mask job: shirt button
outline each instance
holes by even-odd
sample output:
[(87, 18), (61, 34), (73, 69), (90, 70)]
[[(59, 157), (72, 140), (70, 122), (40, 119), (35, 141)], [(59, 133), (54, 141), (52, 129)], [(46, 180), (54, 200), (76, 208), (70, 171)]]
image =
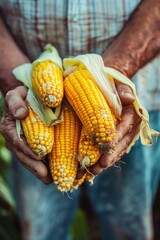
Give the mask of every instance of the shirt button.
[(72, 22), (77, 22), (78, 18), (77, 20), (77, 16), (75, 16), (72, 18)]

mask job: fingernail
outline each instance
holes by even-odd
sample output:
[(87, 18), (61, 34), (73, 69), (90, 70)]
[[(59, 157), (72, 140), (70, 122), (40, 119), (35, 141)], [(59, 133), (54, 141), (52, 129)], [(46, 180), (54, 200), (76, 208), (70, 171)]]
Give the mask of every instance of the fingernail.
[(24, 107), (21, 107), (17, 109), (15, 113), (15, 117), (23, 114), (27, 111), (26, 110)]
[(134, 100), (135, 99), (133, 95), (129, 92), (123, 92), (122, 95), (129, 99)]

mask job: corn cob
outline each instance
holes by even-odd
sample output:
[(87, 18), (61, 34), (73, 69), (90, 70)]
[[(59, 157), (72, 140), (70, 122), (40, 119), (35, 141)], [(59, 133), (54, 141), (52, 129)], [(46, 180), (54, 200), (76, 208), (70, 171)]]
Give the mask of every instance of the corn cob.
[(64, 121), (54, 126), (55, 132), (55, 143), (51, 152), (49, 155), (49, 165), (51, 174), (54, 182), (57, 187), (57, 189), (61, 191), (62, 192), (66, 192), (71, 190), (74, 181), (76, 177), (78, 166), (77, 154), (78, 146), (80, 135), (81, 127), (81, 123), (79, 119), (73, 110), (66, 105), (62, 105), (63, 111), (63, 115)]
[(33, 68), (32, 75), (32, 82), (33, 88), (35, 92), (45, 106), (51, 107), (55, 107), (59, 105), (61, 103), (63, 96), (64, 92), (63, 87), (63, 75), (62, 71), (59, 66), (50, 61), (45, 61), (37, 63)]
[(23, 131), (26, 138), (27, 142), (30, 147), (37, 155), (44, 156), (50, 152), (53, 146), (54, 140), (54, 128), (53, 126), (49, 127), (45, 125), (34, 111), (29, 107), (29, 113), (25, 119), (23, 120), (21, 120)]
[(83, 185), (81, 184), (85, 181), (87, 173), (86, 173), (79, 179), (75, 179), (73, 183), (72, 188), (71, 190), (78, 189), (80, 185)]
[(98, 148), (97, 149), (97, 145), (93, 144), (93, 143), (86, 132), (83, 126), (81, 132), (79, 144), (78, 151), (78, 160), (82, 166), (83, 167), (87, 167), (91, 166), (96, 163), (99, 158), (100, 158), (101, 154)]
[(87, 172), (79, 179), (75, 179), (73, 183), (72, 190), (72, 191), (76, 189), (76, 191), (79, 187), (81, 185), (85, 182), (83, 181), (88, 181), (92, 186), (93, 184), (93, 183), (95, 176), (94, 176), (88, 172)]
[(111, 153), (114, 147), (112, 142), (116, 135), (116, 126), (115, 121), (116, 117), (113, 114), (110, 108), (98, 86), (89, 72), (85, 67), (80, 69), (76, 69), (65, 78), (64, 83), (65, 93), (68, 100), (75, 111), (79, 117), (83, 125), (86, 130), (86, 132), (94, 144), (96, 144), (102, 154)]

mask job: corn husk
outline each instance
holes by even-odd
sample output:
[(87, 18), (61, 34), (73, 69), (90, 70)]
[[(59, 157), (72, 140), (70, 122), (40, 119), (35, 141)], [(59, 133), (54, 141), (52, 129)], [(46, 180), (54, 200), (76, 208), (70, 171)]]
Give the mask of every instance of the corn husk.
[(122, 107), (121, 102), (115, 86), (114, 80), (109, 80), (106, 75), (103, 61), (100, 55), (94, 54), (87, 54), (83, 55), (80, 55), (76, 57), (72, 58), (64, 58), (63, 63), (63, 64), (65, 71), (64, 75), (66, 76), (67, 75), (71, 72), (77, 68), (80, 68), (84, 66), (86, 67), (93, 77), (101, 90), (108, 103), (117, 117), (117, 118), (121, 119), (121, 115)]
[(53, 112), (54, 111), (50, 108), (43, 105), (38, 98), (34, 92), (32, 88), (31, 78), (32, 64), (31, 64), (27, 63), (29, 64), (24, 64), (20, 66), (19, 66), (13, 70), (13, 74), (16, 78), (18, 80), (24, 83), (24, 84), (28, 89), (27, 95), (26, 99), (28, 103), (33, 110), (47, 126), (50, 126), (58, 123), (63, 120), (62, 119), (60, 113), (61, 106), (60, 106)]
[(35, 65), (41, 62), (46, 61), (51, 61), (57, 65), (62, 69), (63, 69), (62, 64), (62, 59), (60, 57), (58, 52), (56, 48), (50, 44), (47, 44), (44, 49), (44, 50), (40, 55), (34, 62), (33, 60), (32, 66), (35, 67)]
[[(27, 95), (26, 99), (29, 105), (33, 110), (46, 125), (49, 126), (57, 124), (62, 121), (63, 121), (63, 114), (61, 108), (61, 104), (57, 107), (54, 110), (50, 108), (43, 105), (38, 97), (35, 93), (32, 87), (32, 72), (33, 66), (37, 63), (41, 61), (48, 60), (54, 61), (61, 69), (62, 67), (62, 62), (59, 56), (57, 51), (52, 45), (48, 44), (45, 49), (46, 49), (40, 56), (40, 57), (31, 64), (31, 63), (24, 64), (17, 67), (13, 70), (13, 74), (17, 80), (21, 81), (28, 89)], [(18, 136), (20, 137), (21, 130), (21, 126), (19, 120), (17, 120), (16, 123)]]
[(160, 134), (159, 132), (155, 130), (150, 128), (149, 120), (149, 116), (148, 112), (142, 105), (139, 100), (137, 95), (135, 86), (133, 82), (124, 75), (118, 71), (112, 68), (106, 67), (105, 68), (105, 72), (108, 78), (112, 80), (116, 79), (116, 80), (129, 86), (132, 90), (135, 100), (133, 103), (133, 105), (137, 113), (141, 119), (141, 124), (139, 133), (136, 135), (135, 136), (132, 142), (129, 147), (128, 146), (127, 152), (129, 152), (131, 148), (138, 139), (140, 135), (140, 137), (141, 143), (144, 145), (152, 145), (152, 137), (158, 137)]
[(141, 119), (141, 125), (139, 131), (129, 146), (126, 152), (129, 152), (134, 143), (140, 138), (142, 144), (147, 145), (152, 145), (152, 136), (159, 137), (160, 133), (150, 128), (149, 121), (149, 115), (146, 109), (140, 103), (137, 95), (134, 83), (129, 79), (121, 73), (113, 68), (105, 67), (101, 56), (96, 54), (86, 54), (84, 55), (80, 55), (76, 57), (72, 58), (65, 58), (63, 61), (64, 71), (65, 69), (64, 75), (66, 76), (77, 68), (86, 67), (93, 77), (95, 81), (98, 85), (110, 106), (117, 117), (117, 118), (121, 119), (122, 105), (115, 86), (115, 80), (125, 84), (129, 86), (132, 90), (133, 94), (135, 98), (133, 105), (137, 113)]

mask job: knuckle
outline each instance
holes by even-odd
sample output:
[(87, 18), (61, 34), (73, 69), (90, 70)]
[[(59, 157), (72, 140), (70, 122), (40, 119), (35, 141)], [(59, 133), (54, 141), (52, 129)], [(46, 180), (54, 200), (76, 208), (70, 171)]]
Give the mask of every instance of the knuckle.
[(132, 140), (131, 138), (126, 138), (124, 149), (128, 147), (130, 144)]
[(134, 124), (132, 123), (131, 122), (128, 126), (128, 133), (130, 133), (132, 131)]
[(129, 105), (123, 108), (123, 113), (128, 114), (133, 114), (131, 115), (135, 114), (135, 110), (133, 106), (134, 105)]
[(14, 105), (15, 99), (15, 98), (17, 95), (15, 92), (15, 90), (11, 90), (7, 92), (5, 98), (5, 103), (8, 105), (6, 106)]
[(6, 94), (5, 99), (7, 102), (9, 98), (10, 100), (10, 96), (11, 98), (14, 94), (14, 90), (9, 90)]
[(20, 141), (18, 137), (16, 136), (14, 136), (13, 139), (13, 145), (15, 146), (19, 146), (20, 145)]

